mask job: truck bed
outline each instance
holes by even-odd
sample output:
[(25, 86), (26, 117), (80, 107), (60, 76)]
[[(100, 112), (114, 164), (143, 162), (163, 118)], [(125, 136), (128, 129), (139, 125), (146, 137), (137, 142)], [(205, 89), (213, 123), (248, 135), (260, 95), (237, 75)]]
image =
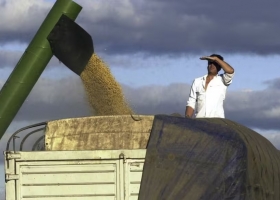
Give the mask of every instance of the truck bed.
[(121, 200), (136, 200), (138, 197), (143, 166), (146, 150), (144, 149), (136, 150), (104, 150), (82, 151), (52, 151), (30, 152), (4, 152), (7, 159), (5, 168), (6, 178), (6, 200), (58, 200)]

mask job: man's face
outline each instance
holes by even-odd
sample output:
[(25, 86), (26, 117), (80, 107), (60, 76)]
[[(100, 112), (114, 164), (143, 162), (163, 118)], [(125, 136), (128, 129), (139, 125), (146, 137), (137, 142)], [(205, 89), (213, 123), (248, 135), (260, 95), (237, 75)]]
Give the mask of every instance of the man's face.
[(219, 73), (218, 72), (216, 64), (217, 66), (217, 64), (213, 62), (209, 61), (208, 60), (208, 65), (207, 70), (208, 68), (208, 73), (215, 74)]

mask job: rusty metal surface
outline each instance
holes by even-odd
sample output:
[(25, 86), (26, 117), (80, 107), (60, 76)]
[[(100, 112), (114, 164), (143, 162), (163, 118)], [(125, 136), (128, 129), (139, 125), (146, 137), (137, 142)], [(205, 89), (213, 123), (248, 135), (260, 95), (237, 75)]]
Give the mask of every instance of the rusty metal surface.
[(74, 118), (51, 121), (47, 123), (45, 137), (45, 146), (46, 150), (84, 150), (107, 149), (145, 149), (148, 141), (154, 116), (148, 116), (136, 115), (132, 116), (128, 115), (119, 115), (115, 116), (98, 116), (79, 118)]
[(148, 145), (139, 196), (139, 200), (149, 199), (158, 200), (178, 199), (207, 200), (228, 199), (235, 200), (250, 199), (259, 200), (268, 199), (279, 200), (280, 155), (278, 150), (266, 139), (257, 133), (243, 126), (231, 121), (223, 119), (192, 119), (170, 116), (156, 115), (154, 121)]

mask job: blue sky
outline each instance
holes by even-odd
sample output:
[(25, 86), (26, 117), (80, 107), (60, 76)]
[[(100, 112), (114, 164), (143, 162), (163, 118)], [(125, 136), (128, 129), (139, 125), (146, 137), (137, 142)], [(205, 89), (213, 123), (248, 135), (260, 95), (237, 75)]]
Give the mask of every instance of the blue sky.
[[(133, 55), (133, 60), (130, 59), (132, 55), (116, 55), (111, 62), (110, 58), (107, 62), (107, 55), (101, 55), (106, 63), (110, 66), (112, 73), (119, 82), (134, 87), (138, 87), (150, 85), (168, 85), (172, 83), (186, 83), (191, 84), (194, 78), (204, 75), (206, 72), (206, 62), (199, 60), (200, 55), (189, 55), (187, 54), (179, 57), (167, 56), (146, 56), (140, 53)], [(278, 78), (279, 65), (280, 55), (270, 55), (262, 56), (254, 54), (222, 54), (226, 61), (236, 69), (236, 75), (234, 79), (234, 83), (229, 88), (229, 90), (263, 90), (266, 86), (265, 82), (272, 79)], [(70, 76), (77, 76), (70, 71), (64, 68), (54, 68), (45, 71), (43, 75), (47, 77), (60, 78)], [(26, 44), (11, 43), (0, 46), (0, 50), (13, 52), (14, 51), (24, 51), (27, 46)], [(2, 67), (0, 76), (4, 81), (12, 71), (11, 66), (4, 69)], [(53, 60), (57, 60), (54, 57)]]
[[(215, 0), (210, 2), (205, 0), (199, 1), (186, 1), (142, 0), (110, 0), (106, 1), (90, 0), (76, 0), (83, 8), (76, 21), (92, 36), (96, 53), (107, 63), (116, 79), (121, 84), (131, 106), (140, 114), (150, 114), (178, 112), (183, 114), (189, 91), (190, 85), (195, 77), (203, 76), (206, 72), (206, 62), (199, 60), (199, 57), (216, 53), (221, 54), (229, 64), (235, 68), (235, 76), (232, 84), (228, 89), (228, 93), (225, 105), (226, 117), (255, 130), (270, 140), (280, 150), (280, 68), (280, 36), (279, 20), (280, 14), (278, 10), (280, 3), (276, 1), (260, 1), (253, 3), (245, 0), (240, 7), (240, 2)], [(90, 115), (80, 78), (53, 58), (0, 142), (1, 151), (11, 133), (22, 126), (47, 120)], [(51, 0), (8, 1), (0, 0), (0, 18), (5, 20), (0, 20), (0, 88), (3, 86), (27, 46), (53, 4)]]
[[(123, 83), (132, 85), (137, 87), (154, 84), (166, 85), (177, 82), (186, 83), (191, 84), (194, 78), (204, 75), (206, 72), (206, 62), (200, 61), (196, 54), (190, 58), (185, 57), (169, 59), (171, 58), (149, 58), (144, 61), (139, 57), (136, 62), (140, 64), (133, 65), (138, 69), (128, 69), (117, 66), (111, 70), (117, 78)], [(280, 56), (272, 56), (262, 57), (255, 55), (256, 56), (228, 55), (223, 55), (226, 59), (236, 70), (236, 75), (234, 79), (234, 82), (228, 90), (246, 90), (244, 89), (260, 90), (266, 87), (264, 83), (265, 81), (279, 77), (279, 75), (275, 72), (279, 70), (279, 64)], [(265, 67), (269, 64), (269, 68)]]

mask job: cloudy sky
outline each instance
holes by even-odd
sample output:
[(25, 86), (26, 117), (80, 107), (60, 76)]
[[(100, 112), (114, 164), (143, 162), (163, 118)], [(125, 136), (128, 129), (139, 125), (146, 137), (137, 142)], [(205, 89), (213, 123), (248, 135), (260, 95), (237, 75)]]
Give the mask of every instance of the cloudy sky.
[[(233, 83), (229, 88), (225, 105), (226, 118), (238, 122), (255, 130), (266, 137), (280, 150), (280, 39), (279, 12), (280, 2), (275, 0), (267, 1), (240, 1), (209, 0), (177, 0), (173, 1), (165, 0), (109, 0), (105, 1), (95, 0), (76, 0), (83, 8), (76, 21), (92, 36), (96, 53), (107, 63), (116, 79), (122, 86), (127, 99), (137, 114), (153, 114), (162, 113), (169, 114), (177, 112), (183, 115), (191, 83), (195, 77), (203, 76), (206, 72), (206, 62), (198, 60), (201, 56), (216, 53), (222, 54), (226, 61), (234, 67), (236, 72)], [(80, 78), (53, 57), (13, 122), (0, 142), (0, 150), (2, 151), (10, 134), (20, 127), (47, 120), (91, 115)], [(5, 82), (55, 1), (49, 0), (0, 0), (0, 89)], [(0, 167), (0, 194), (3, 187), (3, 167)]]

